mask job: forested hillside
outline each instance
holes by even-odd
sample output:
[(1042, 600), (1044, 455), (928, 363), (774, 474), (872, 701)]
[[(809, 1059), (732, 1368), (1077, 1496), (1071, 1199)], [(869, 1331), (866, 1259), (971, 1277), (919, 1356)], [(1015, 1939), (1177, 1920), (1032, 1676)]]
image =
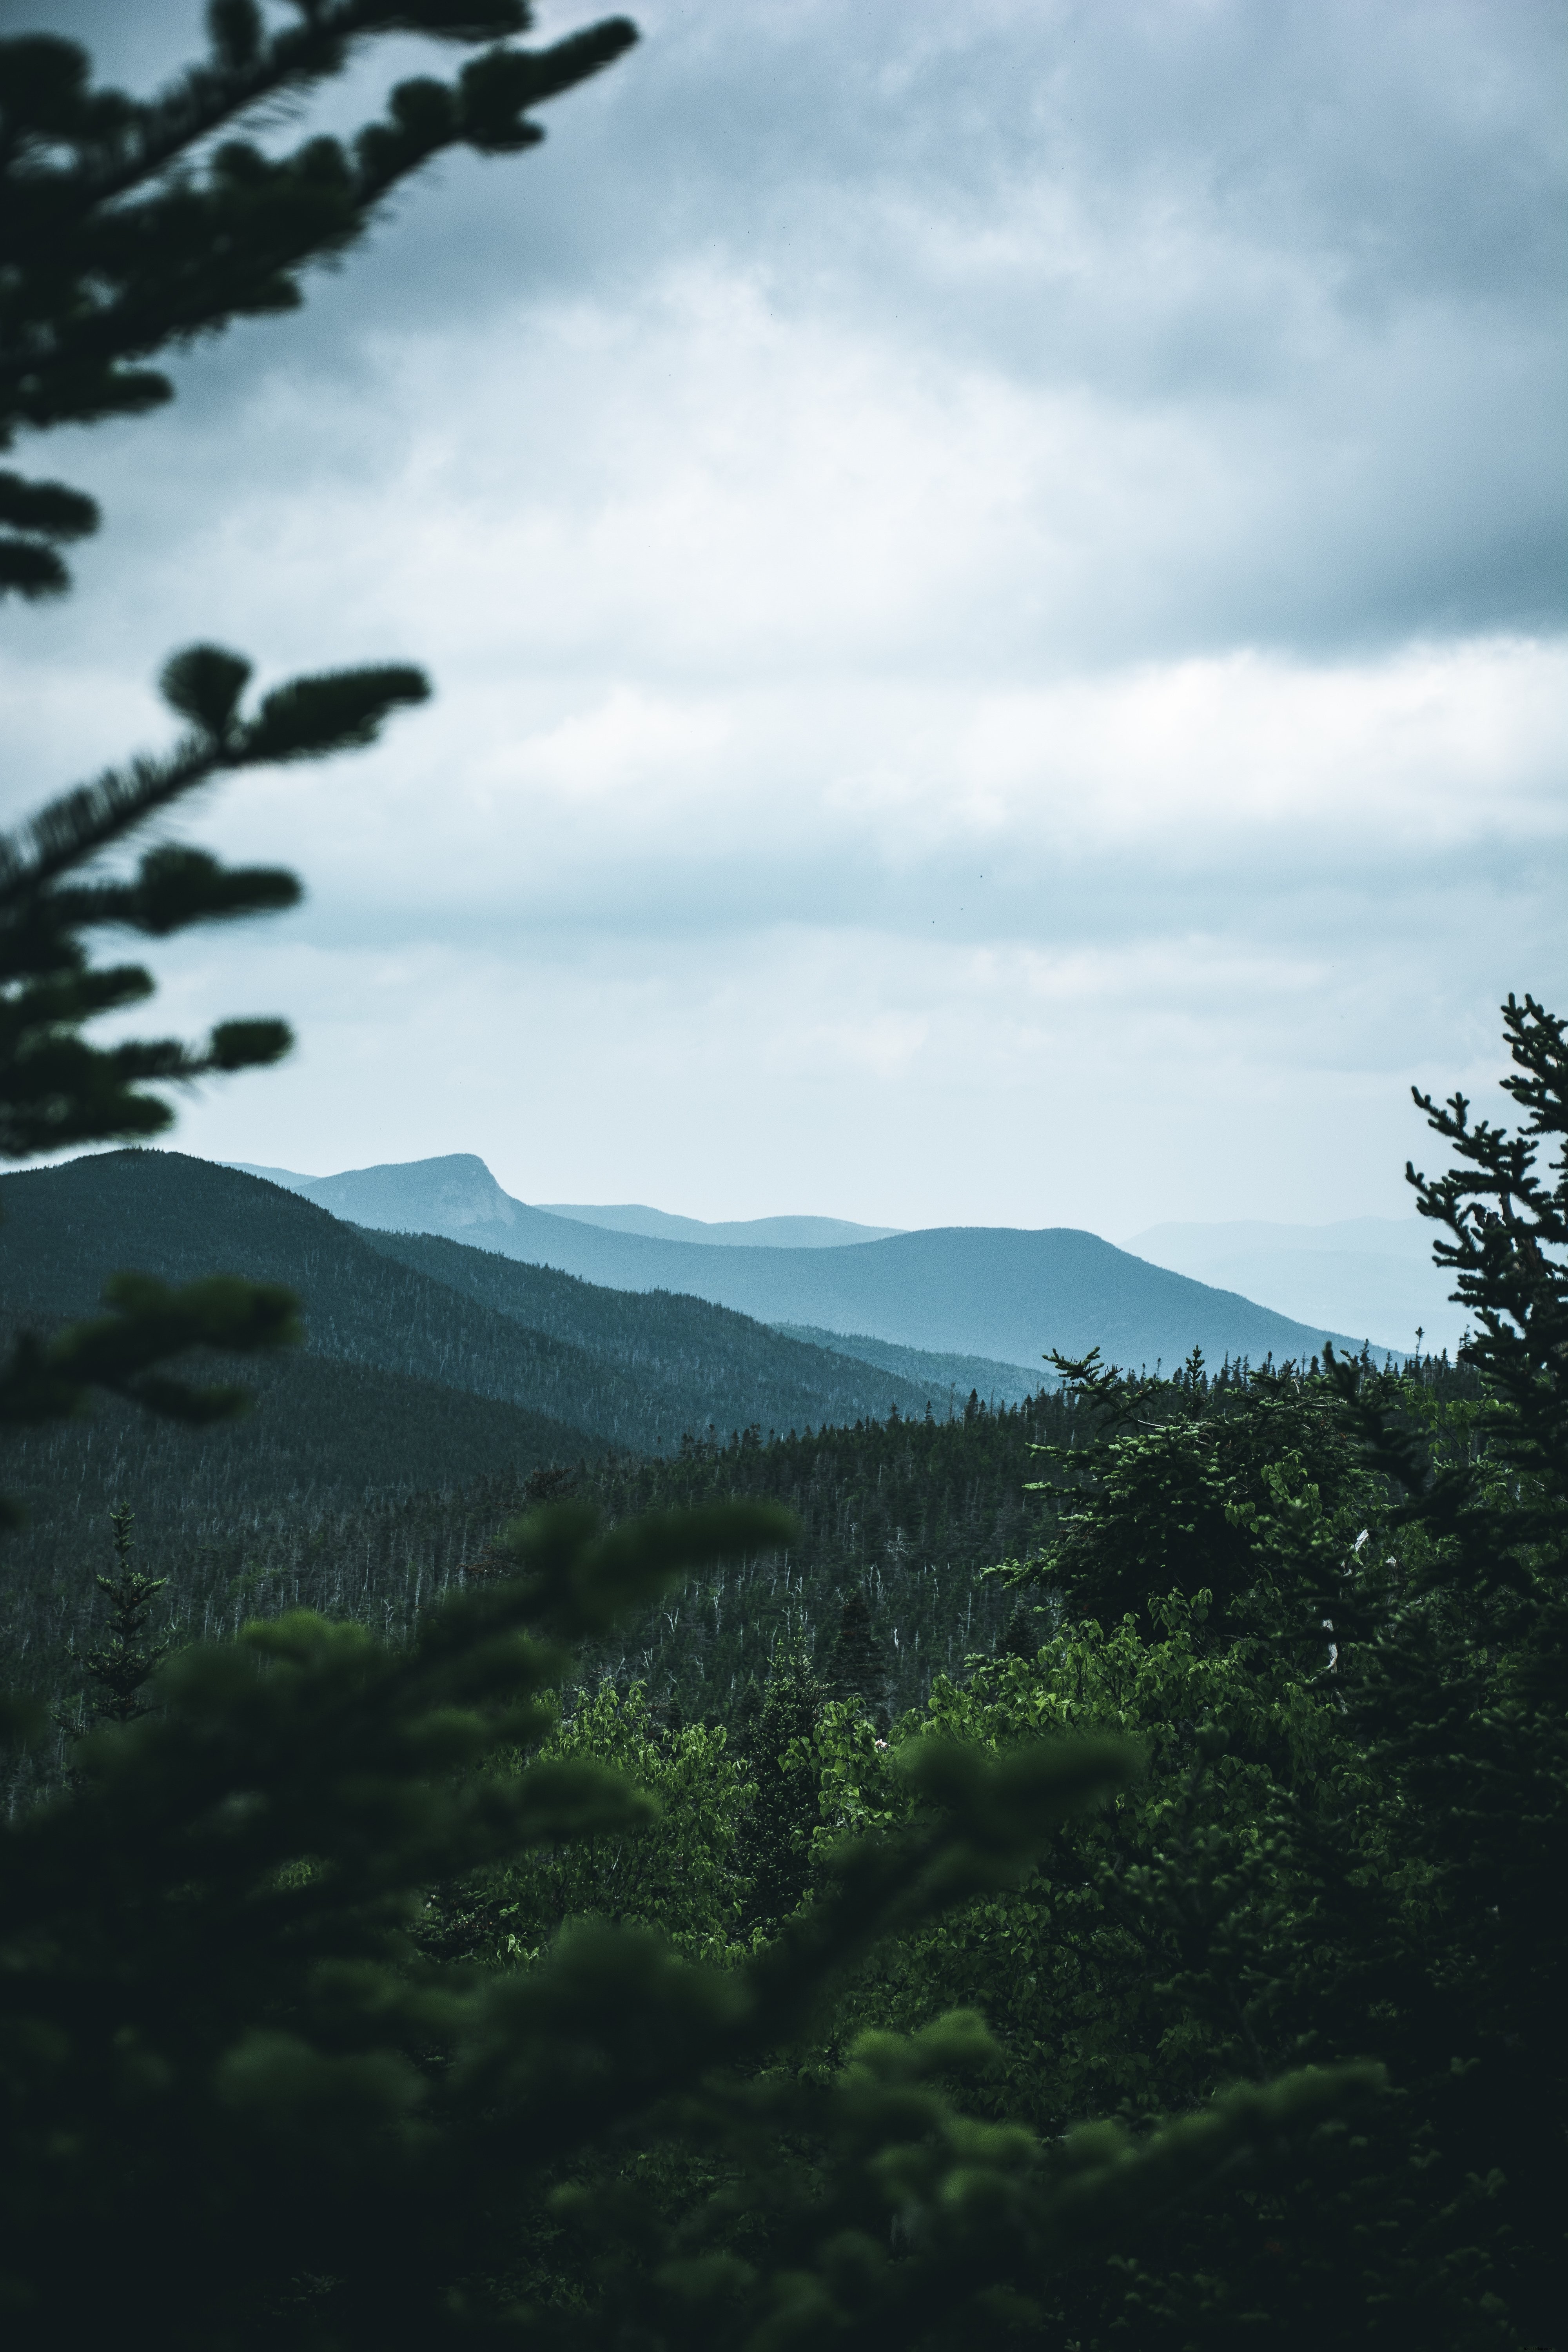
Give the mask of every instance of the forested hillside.
[(1016, 1403), (1056, 1382), (1057, 1375), (1044, 1363), (1031, 1368), (990, 1358), (910, 1349), (865, 1333), (837, 1333), (818, 1327), (781, 1323), (773, 1327), (787, 1336), (858, 1358), (867, 1364), (901, 1375), (918, 1386), (937, 1384), (939, 1412), (943, 1395), (956, 1408), (973, 1391), (983, 1402)]
[(847, 1594), (862, 1589), (871, 1610), (887, 1704), (897, 1708), (919, 1703), (937, 1672), (961, 1669), (968, 1651), (991, 1649), (1010, 1605), (1000, 1585), (977, 1572), (992, 1563), (1026, 1559), (1037, 1549), (1047, 1519), (1041, 1496), (1026, 1490), (1040, 1475), (1035, 1445), (1071, 1442), (1080, 1410), (1069, 1396), (1055, 1391), (992, 1412), (973, 1400), (955, 1420), (885, 1421), (765, 1442), (753, 1431), (727, 1446), (691, 1445), (674, 1461), (607, 1463), (592, 1475), (587, 1489), (617, 1518), (648, 1508), (743, 1498), (782, 1504), (798, 1516), (803, 1537), (796, 1551), (742, 1562), (686, 1592), (632, 1633), (619, 1654), (601, 1660), (616, 1673), (644, 1675), (655, 1698), (676, 1696), (686, 1712), (729, 1714), (750, 1675), (762, 1678), (780, 1634), (797, 1636), (828, 1672)]
[(304, 1300), (312, 1352), (524, 1406), (578, 1430), (581, 1443), (668, 1449), (687, 1432), (734, 1429), (754, 1420), (782, 1429), (888, 1410), (922, 1411), (931, 1389), (787, 1338), (703, 1300), (659, 1296), (628, 1297), (462, 1245), (418, 1236), (364, 1235), (275, 1185), (173, 1152), (108, 1152), (50, 1170), (0, 1177), (0, 1258), (5, 1310), (16, 1321), (43, 1328), (95, 1311), (106, 1270), (126, 1264), (174, 1282), (219, 1266), (251, 1278), (289, 1284)]
[(362, 1234), (277, 1186), (174, 1153), (119, 1151), (0, 1181), (0, 1255), (6, 1312), (16, 1324), (46, 1329), (94, 1310), (106, 1270), (123, 1264), (175, 1282), (217, 1267), (296, 1287), (305, 1299), (310, 1346), (242, 1367), (256, 1409), (235, 1428), (210, 1432), (152, 1420), (109, 1398), (90, 1419), (18, 1433), (10, 1451), (9, 1488), (29, 1517), (26, 1532), (11, 1538), (0, 1619), (7, 1644), (57, 1677), (92, 1618), (90, 1564), (101, 1553), (110, 1507), (131, 1504), (173, 1580), (171, 1604), (184, 1622), (205, 1625), (287, 1600), (403, 1624), (405, 1596), (441, 1580), (500, 1527), (533, 1471), (553, 1464), (588, 1479), (608, 1451), (675, 1452), (684, 1435), (700, 1439), (703, 1456), (752, 1423), (786, 1431), (926, 1410), (930, 1388), (785, 1337), (709, 1302), (661, 1294), (622, 1295), (437, 1237)]
[[(371, 1248), (521, 1326), (566, 1344), (622, 1376), (617, 1423), (592, 1423), (606, 1434), (659, 1452), (686, 1433), (731, 1434), (752, 1423), (779, 1432), (899, 1411), (948, 1410), (953, 1384), (950, 1362), (905, 1349), (892, 1365), (831, 1349), (831, 1336), (782, 1334), (733, 1310), (671, 1291), (622, 1292), (439, 1235), (354, 1229)], [(580, 1408), (567, 1413), (589, 1425)]]
[[(1011, 1602), (978, 1569), (1030, 1555), (1046, 1523), (1040, 1498), (1025, 1491), (1038, 1471), (1034, 1444), (1066, 1441), (1092, 1416), (1058, 1391), (995, 1412), (974, 1402), (952, 1422), (898, 1417), (770, 1439), (758, 1431), (687, 1443), (673, 1459), (591, 1456), (552, 1424), (427, 1384), (306, 1359), (306, 1366), (269, 1367), (257, 1379), (258, 1412), (236, 1429), (210, 1435), (149, 1426), (110, 1405), (88, 1430), (51, 1430), (14, 1449), (35, 1524), (13, 1539), (0, 1635), (34, 1675), (63, 1688), (102, 1611), (91, 1577), (108, 1565), (110, 1507), (132, 1506), (146, 1561), (170, 1579), (167, 1612), (188, 1629), (214, 1629), (307, 1605), (395, 1633), (407, 1630), (419, 1603), (488, 1560), (503, 1529), (537, 1492), (591, 1499), (616, 1521), (643, 1510), (744, 1499), (781, 1503), (798, 1515), (803, 1539), (790, 1551), (738, 1558), (584, 1656), (583, 1674), (646, 1680), (656, 1702), (728, 1717), (750, 1677), (763, 1678), (781, 1634), (829, 1659), (847, 1592), (862, 1588), (872, 1608), (890, 1706), (919, 1704), (936, 1674), (992, 1645)], [(365, 1462), (381, 1469), (384, 1492), (366, 1502), (340, 1477), (336, 1413), (363, 1417)], [(413, 1442), (405, 1466), (426, 1472), (416, 1493), (393, 1474), (397, 1449)]]
[(537, 1467), (577, 1459), (588, 1443), (579, 1432), (514, 1404), (454, 1391), (433, 1381), (303, 1353), (243, 1366), (256, 1406), (242, 1421), (208, 1431), (153, 1419), (113, 1398), (102, 1400), (90, 1420), (15, 1433), (6, 1449), (8, 1494), (26, 1515), (24, 1527), (6, 1535), (0, 1590), (0, 1649), (47, 1687), (62, 1686), (100, 1612), (92, 1576), (107, 1565), (110, 1509), (133, 1507), (148, 1553), (171, 1578), (168, 1613), (189, 1632), (237, 1624), (246, 1615), (272, 1612), (278, 1594), (381, 1625), (405, 1627), (403, 1566), (420, 1591), (426, 1557), (447, 1559), (447, 1546), (428, 1538), (395, 1558), (385, 1532), (399, 1524), (399, 1497), (422, 1495), (414, 1523), (429, 1530), (456, 1495), (497, 1485), (514, 1497)]

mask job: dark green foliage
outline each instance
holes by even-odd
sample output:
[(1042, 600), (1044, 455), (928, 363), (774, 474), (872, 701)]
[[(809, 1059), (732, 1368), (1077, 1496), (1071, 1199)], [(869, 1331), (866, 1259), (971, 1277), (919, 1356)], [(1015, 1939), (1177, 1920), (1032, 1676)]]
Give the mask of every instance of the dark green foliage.
[(1331, 1381), (1321, 1374), (1226, 1370), (1211, 1381), (1196, 1351), (1184, 1372), (1172, 1381), (1126, 1380), (1089, 1361), (1056, 1360), (1106, 1432), (1099, 1445), (1041, 1448), (1056, 1476), (1044, 1486), (1057, 1506), (1058, 1526), (1026, 1577), (1059, 1592), (1075, 1615), (1111, 1622), (1175, 1591), (1189, 1599), (1207, 1591), (1219, 1625), (1228, 1632), (1267, 1606), (1277, 1626), (1282, 1612), (1296, 1636), (1315, 1642), (1342, 1590), (1343, 1556), (1378, 1496)]
[[(1334, 1376), (1373, 1459), (1407, 1494), (1400, 1521), (1422, 1526), (1439, 1544), (1428, 1579), (1433, 1587), (1469, 1585), (1483, 1592), (1510, 1587), (1527, 1601), (1543, 1564), (1561, 1564), (1568, 1549), (1568, 1024), (1527, 996), (1521, 1005), (1511, 994), (1502, 1008), (1505, 1035), (1515, 1068), (1502, 1083), (1527, 1116), (1516, 1133), (1470, 1119), (1468, 1100), (1458, 1093), (1443, 1107), (1415, 1089), (1415, 1100), (1460, 1164), (1432, 1182), (1407, 1167), (1421, 1213), (1447, 1230), (1434, 1249), (1473, 1321), (1474, 1336), (1463, 1353), (1486, 1383), (1482, 1407), (1452, 1444), (1433, 1449), (1427, 1431), (1403, 1426), (1386, 1386), (1342, 1365)], [(1544, 1175), (1536, 1165), (1543, 1146), (1553, 1153)]]
[[(633, 1449), (668, 1452), (687, 1434), (731, 1433), (752, 1423), (778, 1433), (896, 1411), (921, 1415), (929, 1407), (929, 1390), (917, 1380), (868, 1369), (860, 1360), (777, 1333), (746, 1315), (674, 1290), (625, 1292), (439, 1236), (355, 1228), (368, 1245), (536, 1331), (564, 1342), (622, 1372), (627, 1398), (610, 1433)], [(584, 1425), (602, 1426), (602, 1414)]]
[(858, 1584), (844, 1597), (839, 1629), (828, 1657), (828, 1679), (832, 1696), (851, 1701), (870, 1717), (885, 1717), (889, 1681), (887, 1650), (863, 1589)]
[[(970, 2124), (937, 2089), (993, 2054), (977, 2025), (955, 2020), (913, 2043), (874, 2037), (835, 2080), (758, 2068), (803, 2023), (825, 1986), (889, 1926), (908, 1931), (966, 1895), (1011, 1885), (1050, 1825), (1125, 1780), (1126, 1752), (1103, 1743), (1053, 1744), (987, 1765), (928, 1743), (910, 1780), (917, 1809), (901, 1837), (837, 1861), (820, 1901), (739, 1972), (685, 1964), (648, 1931), (581, 1925), (528, 1969), (489, 1974), (416, 1954), (410, 1938), (431, 1880), (636, 1827), (647, 1802), (588, 1759), (505, 1765), (548, 1733), (564, 1649), (681, 1571), (784, 1535), (765, 1514), (721, 1510), (596, 1535), (592, 1514), (567, 1505), (517, 1531), (513, 1576), (444, 1606), (407, 1650), (305, 1616), (252, 1630), (238, 1646), (185, 1651), (161, 1672), (157, 1716), (84, 1740), (73, 1790), (7, 1828), (0, 1915), (7, 2114), (0, 2242), (11, 2341), (23, 2348), (112, 2336), (128, 2309), (153, 2312), (171, 2352), (300, 2340), (340, 2347), (494, 2338), (587, 2346), (800, 2345), (853, 2321), (880, 2345), (958, 2345), (1016, 2297), (1037, 2298), (1068, 2254), (1118, 2233), (1255, 2147), (1342, 2107), (1358, 2078), (1310, 2075), (1235, 2099), (1138, 2149), (1101, 2133), (1047, 2152), (1026, 2132)], [(605, 2181), (599, 2150), (655, 2147), (673, 2135), (720, 2160), (723, 2191), (694, 2194), (674, 2225), (647, 2207), (633, 2173)], [(595, 2237), (591, 2297), (554, 2295), (541, 2241), (579, 2215)], [(170, 2267), (165, 2223), (179, 2213), (182, 2259)], [(574, 2202), (572, 2175), (600, 2186)], [(889, 2261), (896, 2216), (906, 2252)]]
[(898, 1416), (766, 1442), (748, 1432), (727, 1444), (689, 1444), (673, 1460), (607, 1463), (596, 1474), (595, 1490), (613, 1514), (736, 1496), (780, 1503), (798, 1517), (802, 1540), (788, 1556), (735, 1563), (687, 1600), (677, 1623), (649, 1623), (626, 1651), (656, 1688), (675, 1683), (689, 1712), (727, 1711), (752, 1674), (763, 1679), (774, 1644), (795, 1630), (826, 1674), (847, 1587), (860, 1586), (888, 1638), (889, 1706), (896, 1711), (921, 1703), (935, 1673), (961, 1670), (967, 1654), (993, 1644), (1011, 1603), (999, 1580), (980, 1573), (988, 1564), (1033, 1557), (1049, 1523), (1040, 1496), (1026, 1491), (1042, 1440), (1066, 1444), (1077, 1423), (1094, 1419), (1068, 1391), (1052, 1391), (994, 1412), (978, 1404), (963, 1420), (925, 1422)]
[(411, 1632), (421, 1606), (449, 1587), (523, 1504), (529, 1475), (579, 1443), (577, 1433), (520, 1407), (468, 1395), (415, 1378), (302, 1354), (259, 1362), (248, 1381), (256, 1406), (242, 1421), (205, 1431), (154, 1422), (110, 1399), (87, 1423), (50, 1423), (17, 1435), (6, 1449), (14, 1492), (27, 1505), (28, 1526), (6, 1540), (5, 1575), (0, 1580), (0, 1654), (25, 1662), (29, 1684), (56, 1701), (75, 1690), (80, 1650), (92, 1640), (94, 1588), (81, 1563), (93, 1546), (95, 1524), (118, 1496), (133, 1495), (142, 1525), (156, 1528), (159, 1557), (180, 1622), (200, 1639), (237, 1633), (246, 1620), (311, 1607), (400, 1639)]
[[(1145, 1742), (1148, 1774), (1095, 1819), (1063, 1828), (1022, 1886), (971, 1906), (867, 1964), (830, 2027), (828, 2052), (868, 2021), (911, 2029), (958, 2001), (984, 2009), (1005, 2053), (994, 2108), (1055, 2132), (1086, 2111), (1156, 2115), (1303, 2061), (1376, 2054), (1390, 2066), (1388, 2105), (1205, 2211), (1152, 2230), (1138, 2251), (1066, 2279), (1050, 2306), (1064, 2341), (1174, 2352), (1240, 2343), (1556, 2352), (1568, 2249), (1560, 2119), (1568, 2098), (1560, 1891), (1568, 1866), (1568, 1649), (1557, 1319), (1568, 1273), (1546, 1239), (1565, 1202), (1568, 1061), (1562, 1027), (1531, 1003), (1504, 1008), (1534, 1141), (1471, 1132), (1458, 1109), (1424, 1106), (1463, 1164), (1418, 1196), (1449, 1222), (1480, 1337), (1472, 1365), (1413, 1367), (1396, 1382), (1362, 1364), (1205, 1392), (1193, 1377), (1160, 1389), (1093, 1381), (1110, 1427), (1085, 1456), (1082, 1499), (1046, 1559), (1088, 1561), (1127, 1613), (1100, 1624), (1081, 1603), (1037, 1650), (1020, 1628), (964, 1686), (939, 1680), (928, 1713), (900, 1728), (1005, 1752), (1020, 1738), (1115, 1726)], [(850, 1709), (827, 1708), (815, 1736), (824, 1841), (904, 1818), (904, 1790)], [(1144, 1475), (1173, 1431), (1205, 1474), (1216, 1537), (1228, 1599), (1155, 1584), (1174, 1560), (1195, 1566), (1191, 1483)], [(1548, 1181), (1533, 1176), (1542, 1138), (1554, 1150)], [(1234, 1444), (1191, 1443), (1230, 1421)]]
[(122, 1506), (110, 1513), (114, 1558), (113, 1574), (97, 1576), (95, 1583), (109, 1603), (109, 1621), (99, 1647), (88, 1654), (83, 1661), (89, 1686), (80, 1727), (89, 1728), (98, 1723), (130, 1724), (153, 1712), (143, 1692), (147, 1680), (173, 1645), (171, 1637), (153, 1638), (148, 1622), (157, 1597), (166, 1587), (167, 1579), (150, 1577), (132, 1565), (133, 1512)]
[(806, 1650), (788, 1637), (777, 1645), (758, 1706), (742, 1725), (742, 1755), (755, 1791), (742, 1822), (736, 1857), (737, 1874), (746, 1888), (742, 1923), (746, 1934), (773, 1935), (800, 1905), (811, 1879), (813, 1842), (821, 1822), (817, 1796), (818, 1773), (812, 1741), (826, 1693)]
[[(208, 11), (210, 54), (150, 102), (91, 85), (89, 58), (76, 43), (42, 33), (0, 42), (0, 448), (18, 432), (140, 414), (174, 397), (169, 378), (142, 362), (251, 317), (296, 308), (304, 268), (335, 259), (362, 236), (396, 186), (455, 144), (494, 154), (521, 150), (543, 137), (527, 110), (572, 88), (620, 56), (637, 37), (626, 19), (611, 19), (536, 52), (504, 46), (531, 21), (524, 0), (300, 0), (293, 24), (271, 29), (251, 0), (218, 0)], [(425, 77), (395, 87), (384, 119), (365, 125), (350, 142), (314, 135), (280, 156), (233, 133), (261, 109), (297, 106), (375, 40), (413, 32), (482, 49), (448, 85)], [(68, 584), (58, 545), (92, 531), (99, 519), (92, 502), (56, 483), (28, 483), (0, 475), (0, 587), (37, 598)], [(342, 681), (311, 681), (271, 698), (273, 734), (283, 744), (360, 726)], [(202, 728), (219, 733), (233, 710), (219, 662), (186, 655), (173, 682), (190, 690), (179, 707)]]
[(1029, 1662), (1037, 1655), (1046, 1635), (1046, 1626), (1041, 1622), (1040, 1612), (1027, 1610), (1021, 1602), (1016, 1602), (1009, 1613), (996, 1645), (997, 1658), (1012, 1657)]

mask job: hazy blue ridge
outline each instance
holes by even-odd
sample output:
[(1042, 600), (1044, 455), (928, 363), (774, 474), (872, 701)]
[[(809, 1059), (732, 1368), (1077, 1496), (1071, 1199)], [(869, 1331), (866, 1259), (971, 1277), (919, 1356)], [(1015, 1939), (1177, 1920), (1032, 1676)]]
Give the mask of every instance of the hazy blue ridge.
[(779, 1324), (773, 1328), (794, 1339), (857, 1358), (865, 1362), (900, 1374), (934, 1392), (941, 1411), (944, 1403), (960, 1412), (972, 1391), (985, 1404), (1016, 1403), (1058, 1385), (1058, 1376), (1044, 1365), (1033, 1374), (1025, 1367), (974, 1356), (942, 1354), (900, 1346), (863, 1333), (842, 1334), (816, 1327)]
[(826, 1248), (888, 1237), (903, 1229), (868, 1225), (825, 1216), (784, 1214), (748, 1220), (710, 1222), (661, 1211), (644, 1204), (594, 1205), (542, 1203), (544, 1213), (609, 1230), (709, 1245)]
[(301, 1192), (334, 1214), (368, 1227), (439, 1234), (622, 1291), (670, 1290), (720, 1303), (763, 1322), (859, 1332), (909, 1348), (1027, 1365), (1054, 1348), (1075, 1357), (1098, 1345), (1106, 1360), (1134, 1368), (1175, 1365), (1199, 1345), (1207, 1360), (1307, 1359), (1330, 1338), (1339, 1349), (1358, 1349), (1367, 1338), (1383, 1352), (1383, 1335), (1302, 1322), (1142, 1259), (1078, 1229), (937, 1228), (824, 1250), (716, 1246), (594, 1228), (512, 1200), (474, 1155), (459, 1154), (298, 1181)]
[(1258, 1221), (1163, 1224), (1132, 1236), (1122, 1244), (1130, 1252), (1203, 1282), (1241, 1293), (1296, 1319), (1322, 1317), (1353, 1329), (1362, 1322), (1385, 1336), (1397, 1334), (1402, 1349), (1412, 1349), (1420, 1328), (1424, 1352), (1455, 1351), (1463, 1339), (1468, 1318), (1449, 1297), (1454, 1278), (1432, 1263), (1433, 1227), (1413, 1215), (1403, 1219), (1365, 1217), (1312, 1225)]

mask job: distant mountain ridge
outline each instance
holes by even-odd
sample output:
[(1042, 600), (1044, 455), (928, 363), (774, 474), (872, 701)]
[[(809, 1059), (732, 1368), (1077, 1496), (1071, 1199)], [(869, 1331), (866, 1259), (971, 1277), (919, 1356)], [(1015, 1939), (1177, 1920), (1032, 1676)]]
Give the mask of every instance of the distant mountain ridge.
[(804, 1426), (899, 1411), (923, 1412), (929, 1391), (847, 1356), (832, 1355), (698, 1297), (626, 1298), (558, 1272), (440, 1238), (363, 1233), (281, 1186), (178, 1153), (142, 1150), (88, 1156), (55, 1168), (0, 1176), (0, 1268), (8, 1318), (42, 1327), (95, 1310), (105, 1273), (124, 1265), (177, 1282), (219, 1269), (290, 1285), (303, 1298), (311, 1353), (515, 1404), (548, 1419), (541, 1435), (575, 1454), (593, 1443), (652, 1451), (709, 1426)]
[(1363, 1326), (1413, 1350), (1419, 1328), (1425, 1352), (1458, 1349), (1468, 1318), (1448, 1297), (1453, 1281), (1432, 1264), (1433, 1227), (1415, 1215), (1401, 1219), (1368, 1217), (1310, 1224), (1247, 1221), (1163, 1223), (1145, 1230), (1122, 1244), (1139, 1256), (1199, 1280), (1237, 1290), (1295, 1318), (1321, 1315), (1353, 1330)]
[(541, 1204), (547, 1213), (618, 1232), (717, 1246), (829, 1248), (890, 1237), (904, 1229), (860, 1224), (846, 1220), (813, 1215), (777, 1215), (749, 1220), (709, 1222), (660, 1211), (642, 1204), (592, 1206), (577, 1204)]
[(708, 1244), (606, 1229), (523, 1203), (506, 1193), (477, 1155), (457, 1154), (291, 1181), (289, 1186), (338, 1217), (384, 1231), (442, 1234), (622, 1291), (666, 1290), (710, 1300), (766, 1323), (868, 1336), (927, 1352), (977, 1357), (1015, 1365), (1039, 1362), (1049, 1349), (1078, 1356), (1098, 1344), (1105, 1359), (1132, 1366), (1177, 1363), (1198, 1345), (1208, 1360), (1308, 1358), (1328, 1339), (1351, 1349), (1379, 1334), (1300, 1320), (1146, 1261), (1077, 1228), (942, 1227), (820, 1249)]
[[(816, 1215), (777, 1215), (753, 1219), (710, 1222), (663, 1211), (642, 1203), (602, 1204), (541, 1203), (539, 1213), (619, 1233), (719, 1246), (826, 1248), (889, 1237), (903, 1230)], [(449, 1204), (455, 1223), (514, 1223), (513, 1212), (524, 1205), (504, 1193), (483, 1161), (473, 1155), (449, 1155), (452, 1174), (441, 1181), (441, 1197)], [(277, 1183), (329, 1207), (321, 1191), (341, 1181), (253, 1163), (228, 1162), (234, 1169)], [(355, 1171), (361, 1175), (384, 1174), (400, 1166), (437, 1163), (392, 1163), (389, 1169)]]

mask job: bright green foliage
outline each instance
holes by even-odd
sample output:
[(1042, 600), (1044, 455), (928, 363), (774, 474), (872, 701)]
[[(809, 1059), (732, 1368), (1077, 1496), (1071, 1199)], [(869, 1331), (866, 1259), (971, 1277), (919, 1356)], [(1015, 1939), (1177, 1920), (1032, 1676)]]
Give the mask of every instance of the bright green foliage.
[(825, 1687), (797, 1634), (777, 1644), (756, 1713), (743, 1724), (742, 1751), (754, 1791), (742, 1825), (736, 1864), (745, 1884), (744, 1926), (748, 1935), (770, 1936), (798, 1909), (811, 1880), (813, 1846), (821, 1822), (814, 1737), (826, 1697)]
[(658, 1931), (684, 1956), (722, 1964), (738, 1957), (743, 1881), (737, 1872), (736, 1842), (755, 1790), (722, 1727), (657, 1723), (641, 1684), (622, 1692), (606, 1681), (592, 1693), (579, 1693), (539, 1752), (541, 1762), (575, 1763), (586, 1759), (615, 1771), (647, 1801), (641, 1815), (601, 1836), (542, 1847), (462, 1895), (474, 1910), (473, 1940), (491, 1957), (510, 1963), (536, 1959), (565, 1925), (591, 1917)]

